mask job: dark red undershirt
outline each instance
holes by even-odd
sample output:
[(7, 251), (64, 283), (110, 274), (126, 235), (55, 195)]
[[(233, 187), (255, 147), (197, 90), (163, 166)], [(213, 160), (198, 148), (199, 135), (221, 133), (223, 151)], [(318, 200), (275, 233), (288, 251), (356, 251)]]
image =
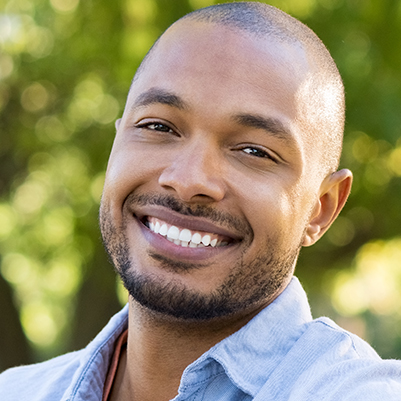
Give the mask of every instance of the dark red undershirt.
[(121, 353), (123, 352), (127, 345), (128, 328), (121, 334), (116, 343), (114, 351), (108, 373), (106, 377), (103, 393), (102, 401), (107, 401), (109, 397), (115, 378)]

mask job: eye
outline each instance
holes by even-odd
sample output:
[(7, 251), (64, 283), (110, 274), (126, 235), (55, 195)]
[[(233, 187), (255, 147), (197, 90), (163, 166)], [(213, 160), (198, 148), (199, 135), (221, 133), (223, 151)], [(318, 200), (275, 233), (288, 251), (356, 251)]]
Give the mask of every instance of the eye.
[(152, 123), (139, 124), (138, 127), (140, 128), (144, 128), (155, 131), (164, 132), (168, 132), (173, 133), (173, 131), (171, 128), (164, 124), (156, 122), (154, 122)]
[(264, 150), (254, 147), (246, 147), (242, 149), (242, 151), (250, 155), (254, 156), (258, 158), (264, 158), (269, 159), (277, 163), (277, 160), (268, 152)]

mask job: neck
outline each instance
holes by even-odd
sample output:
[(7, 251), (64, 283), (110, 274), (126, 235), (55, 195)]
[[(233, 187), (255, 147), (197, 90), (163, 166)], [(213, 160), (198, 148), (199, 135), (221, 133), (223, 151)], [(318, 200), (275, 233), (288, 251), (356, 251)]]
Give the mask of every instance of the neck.
[(176, 396), (182, 375), (186, 367), (196, 360), (204, 353), (220, 341), (238, 330), (263, 308), (232, 318), (218, 319), (214, 321), (200, 322), (190, 322), (163, 316), (148, 310), (131, 299), (130, 303), (128, 341), (126, 354), (121, 359), (111, 395), (111, 400), (127, 401), (170, 400)]

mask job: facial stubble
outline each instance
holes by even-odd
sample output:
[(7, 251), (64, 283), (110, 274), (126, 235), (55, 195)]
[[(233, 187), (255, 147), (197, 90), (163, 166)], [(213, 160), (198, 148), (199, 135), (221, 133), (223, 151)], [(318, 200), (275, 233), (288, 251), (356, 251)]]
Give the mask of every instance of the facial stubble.
[[(125, 223), (116, 228), (112, 220), (109, 208), (103, 204), (100, 213), (100, 222), (104, 246), (114, 266), (130, 296), (142, 306), (160, 314), (180, 319), (202, 321), (220, 317), (233, 315), (264, 303), (275, 296), (292, 274), (301, 246), (288, 250), (279, 249), (278, 240), (268, 239), (265, 245), (250, 262), (244, 263), (245, 249), (237, 262), (232, 267), (226, 279), (213, 291), (209, 293), (202, 293), (186, 287), (182, 282), (173, 279), (167, 282), (151, 274), (139, 273), (137, 262), (131, 258)], [(150, 257), (164, 269), (179, 274), (190, 274), (194, 269), (203, 268), (200, 265), (174, 261), (156, 253), (148, 253)]]

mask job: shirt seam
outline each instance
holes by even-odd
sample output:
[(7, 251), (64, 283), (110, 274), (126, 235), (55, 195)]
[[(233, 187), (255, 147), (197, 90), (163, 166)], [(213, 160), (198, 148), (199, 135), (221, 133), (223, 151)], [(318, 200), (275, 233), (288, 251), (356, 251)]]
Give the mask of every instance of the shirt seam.
[(322, 324), (327, 327), (334, 331), (341, 333), (342, 335), (346, 337), (351, 341), (352, 347), (352, 348), (360, 360), (362, 358), (357, 349), (353, 338), (348, 332), (340, 328), (341, 329), (338, 329), (332, 326), (324, 321), (320, 320), (316, 320), (316, 322)]
[[(201, 380), (194, 383), (188, 384), (182, 386), (182, 390), (186, 390), (192, 387), (201, 385), (217, 377), (225, 374), (225, 373), (224, 369), (222, 372), (216, 373), (209, 376), (208, 378), (204, 379)], [(198, 371), (208, 370), (206, 369), (208, 368), (203, 368)]]

